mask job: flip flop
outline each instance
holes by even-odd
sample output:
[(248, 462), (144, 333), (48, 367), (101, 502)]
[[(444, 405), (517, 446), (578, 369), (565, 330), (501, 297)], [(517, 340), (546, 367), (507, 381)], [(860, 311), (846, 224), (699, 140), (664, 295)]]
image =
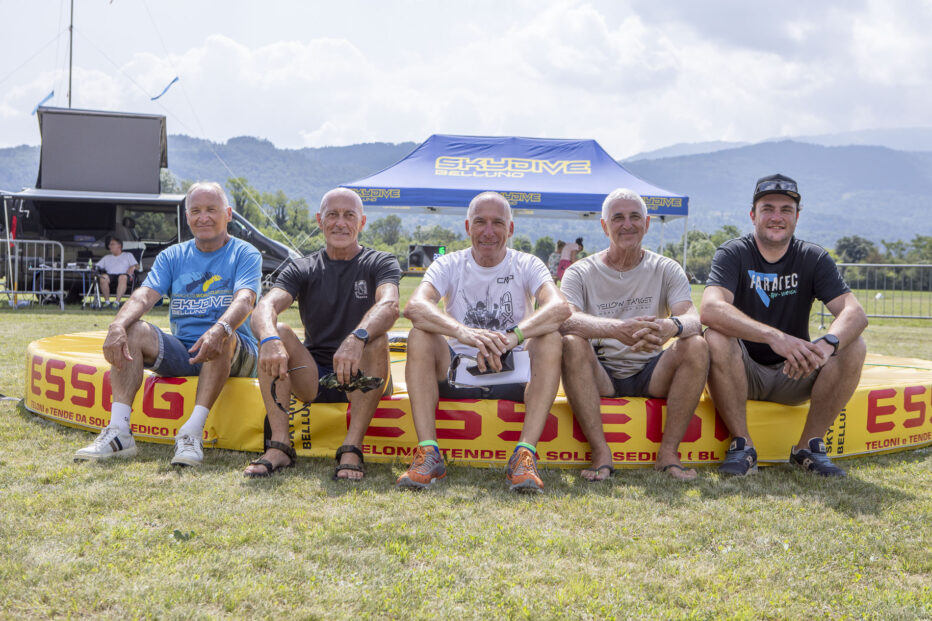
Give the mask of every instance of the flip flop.
[(615, 470), (613, 466), (609, 464), (604, 464), (595, 468), (585, 468), (582, 472), (588, 471), (595, 472), (597, 476), (599, 472), (603, 470), (607, 470), (608, 472), (606, 476), (602, 478), (589, 479), (582, 477), (585, 480), (590, 483), (596, 483), (604, 481), (612, 478), (614, 474)]
[[(668, 464), (662, 468), (661, 472), (666, 473), (672, 478), (679, 481), (689, 481), (694, 480), (699, 476), (694, 470), (678, 464)], [(679, 471), (685, 474), (692, 472), (696, 474), (696, 477), (678, 476), (672, 472), (668, 472), (671, 468)]]

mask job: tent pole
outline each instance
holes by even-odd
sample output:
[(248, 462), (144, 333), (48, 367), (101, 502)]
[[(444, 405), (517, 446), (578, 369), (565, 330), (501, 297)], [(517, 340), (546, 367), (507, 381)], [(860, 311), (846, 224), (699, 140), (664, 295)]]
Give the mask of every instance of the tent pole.
[(666, 218), (664, 216), (660, 216), (661, 224), (660, 242), (658, 252), (658, 254), (663, 255), (664, 242), (664, 238)]
[(684, 218), (683, 248), (682, 263), (683, 270), (686, 271), (686, 258), (687, 254), (688, 232), (688, 214)]

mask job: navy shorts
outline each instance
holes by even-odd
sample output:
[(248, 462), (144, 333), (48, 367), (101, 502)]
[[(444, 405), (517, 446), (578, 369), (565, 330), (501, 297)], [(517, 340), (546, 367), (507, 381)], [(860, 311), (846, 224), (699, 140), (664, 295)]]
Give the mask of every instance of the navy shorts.
[(610, 372), (606, 369), (613, 384), (615, 390), (614, 397), (634, 397), (653, 398), (654, 396), (649, 393), (649, 387), (653, 372), (656, 366), (664, 352), (661, 352), (649, 360), (645, 366), (638, 372), (626, 378), (617, 378), (612, 376)]
[[(192, 364), (188, 360), (193, 356), (188, 351), (189, 347), (172, 334), (166, 333), (156, 326), (150, 323), (151, 327), (156, 330), (159, 337), (159, 353), (153, 364), (146, 367), (161, 376), (172, 377), (199, 376), (202, 363)], [(234, 336), (237, 340), (230, 371), (230, 377), (256, 377), (258, 356), (256, 341), (245, 338), (238, 332), (234, 332)]]

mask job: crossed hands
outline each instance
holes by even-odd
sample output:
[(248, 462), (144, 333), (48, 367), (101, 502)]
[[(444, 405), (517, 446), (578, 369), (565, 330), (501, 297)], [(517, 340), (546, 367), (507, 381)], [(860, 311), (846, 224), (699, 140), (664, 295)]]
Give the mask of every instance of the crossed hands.
[(639, 316), (632, 319), (622, 320), (617, 330), (615, 337), (624, 344), (630, 346), (632, 351), (652, 353), (661, 351), (663, 346), (676, 332), (676, 327), (669, 320), (659, 319), (655, 316)]
[(828, 344), (828, 352), (817, 344), (785, 334), (781, 334), (775, 343), (770, 343), (771, 350), (785, 358), (783, 373), (794, 380), (806, 377), (824, 365), (830, 357), (833, 350)]
[(500, 357), (505, 353), (517, 345), (517, 337), (512, 344), (512, 335), (484, 329), (467, 327), (461, 325), (454, 337), (460, 342), (478, 348), (477, 365), (480, 372), (484, 372), (489, 366), (496, 372), (501, 371), (502, 365)]

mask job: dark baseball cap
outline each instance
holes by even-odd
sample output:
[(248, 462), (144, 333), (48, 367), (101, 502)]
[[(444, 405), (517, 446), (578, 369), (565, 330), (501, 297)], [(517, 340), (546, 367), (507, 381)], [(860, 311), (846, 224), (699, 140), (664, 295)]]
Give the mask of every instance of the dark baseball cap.
[(762, 196), (769, 194), (782, 194), (790, 197), (794, 199), (798, 205), (800, 201), (800, 196), (796, 181), (788, 177), (781, 174), (775, 174), (758, 179), (756, 184), (753, 201), (754, 203)]

